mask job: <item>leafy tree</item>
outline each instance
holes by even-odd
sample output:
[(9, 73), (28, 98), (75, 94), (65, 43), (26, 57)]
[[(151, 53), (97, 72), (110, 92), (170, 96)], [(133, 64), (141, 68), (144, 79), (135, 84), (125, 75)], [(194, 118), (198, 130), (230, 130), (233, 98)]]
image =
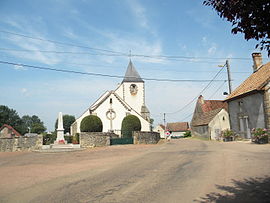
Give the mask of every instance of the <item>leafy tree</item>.
[(121, 129), (123, 137), (129, 138), (132, 137), (132, 131), (140, 131), (141, 129), (141, 123), (139, 119), (139, 118), (134, 115), (129, 115), (127, 116), (123, 119)]
[(231, 31), (234, 34), (240, 33), (244, 33), (244, 37), (246, 40), (255, 39), (260, 42), (256, 45), (256, 49), (258, 47), (262, 50), (264, 49), (268, 51), (268, 56), (270, 56), (270, 5), (269, 0), (206, 0), (202, 3), (207, 6), (212, 6), (217, 12), (220, 17), (225, 19), (230, 22), (231, 22), (233, 27)]
[(22, 118), (23, 125), (25, 129), (30, 129), (31, 134), (32, 133), (36, 133), (38, 134), (42, 133), (46, 131), (46, 127), (45, 127), (43, 122), (41, 121), (39, 117), (35, 115), (31, 116), (28, 115), (24, 115)]
[(0, 128), (3, 124), (7, 124), (11, 126), (20, 133), (23, 134), (25, 133), (25, 129), (22, 124), (23, 124), (21, 119), (20, 118), (18, 114), (15, 109), (10, 109), (9, 107), (2, 105), (0, 105)]
[(150, 118), (150, 131), (153, 131), (154, 126), (153, 128), (154, 119), (152, 118)]
[(101, 119), (97, 116), (93, 115), (89, 115), (89, 116), (84, 117), (81, 122), (80, 127), (81, 132), (102, 132), (103, 126)]
[[(63, 121), (64, 133), (66, 133), (70, 132), (70, 126), (74, 123), (76, 119), (75, 120), (75, 116), (71, 115), (63, 115)], [(58, 118), (55, 123), (55, 130), (57, 130), (58, 124)]]

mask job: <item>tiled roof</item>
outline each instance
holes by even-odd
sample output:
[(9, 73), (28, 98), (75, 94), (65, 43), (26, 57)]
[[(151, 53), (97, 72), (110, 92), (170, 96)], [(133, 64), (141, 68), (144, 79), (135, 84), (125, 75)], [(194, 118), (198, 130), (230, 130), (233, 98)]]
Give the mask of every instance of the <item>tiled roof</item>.
[(14, 129), (14, 128), (7, 124), (5, 124), (0, 128), (0, 132), (4, 127), (6, 127), (12, 131), (15, 135), (16, 136), (23, 136), (18, 132)]
[(265, 85), (269, 82), (270, 78), (270, 62), (268, 62), (268, 63), (264, 65), (255, 72), (248, 77), (245, 81), (228, 96), (225, 100), (230, 100), (236, 97), (238, 97), (257, 90), (257, 91), (262, 90), (263, 90), (264, 85)]
[(201, 104), (202, 110), (203, 112), (207, 112), (212, 111), (216, 109), (223, 108), (227, 109), (227, 104), (224, 102), (220, 100), (204, 100), (204, 102), (205, 103)]
[(189, 129), (189, 125), (188, 122), (176, 122), (174, 123), (167, 123), (166, 130), (174, 132), (185, 131), (187, 131)]
[(195, 126), (208, 125), (211, 121), (223, 108), (219, 108), (217, 109), (203, 113), (200, 113), (194, 116), (192, 120), (192, 126)]

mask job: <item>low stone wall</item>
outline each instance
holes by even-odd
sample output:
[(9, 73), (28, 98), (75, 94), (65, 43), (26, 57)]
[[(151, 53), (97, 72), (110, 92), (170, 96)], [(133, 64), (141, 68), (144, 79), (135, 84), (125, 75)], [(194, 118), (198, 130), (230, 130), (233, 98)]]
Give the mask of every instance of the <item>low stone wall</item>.
[(43, 140), (43, 136), (42, 135), (38, 135), (38, 136), (29, 137), (25, 137), (21, 136), (22, 137), (6, 138), (1, 138), (0, 141), (0, 150), (1, 152), (5, 152), (24, 151), (29, 151), (42, 149)]
[(94, 132), (84, 132), (80, 133), (80, 146), (84, 148), (93, 147), (105, 146), (109, 146), (110, 144), (110, 138), (115, 137), (119, 137), (116, 134), (112, 133)]
[(160, 133), (156, 132), (137, 131), (133, 132), (134, 145), (135, 144), (157, 144), (159, 142), (160, 138)]

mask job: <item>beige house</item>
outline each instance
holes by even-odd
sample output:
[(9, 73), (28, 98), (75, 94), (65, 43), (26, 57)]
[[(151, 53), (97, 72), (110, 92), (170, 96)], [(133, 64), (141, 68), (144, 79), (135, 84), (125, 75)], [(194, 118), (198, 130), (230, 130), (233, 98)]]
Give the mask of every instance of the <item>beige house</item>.
[(153, 130), (155, 132), (161, 133), (160, 134), (160, 138), (166, 138), (165, 133), (165, 126), (161, 124), (157, 125)]
[(175, 122), (173, 123), (167, 123), (166, 128), (166, 132), (168, 132), (171, 137), (183, 137), (185, 133), (189, 130), (189, 126), (188, 122)]
[(202, 95), (198, 98), (197, 102), (193, 115), (193, 117), (191, 123), (191, 132), (192, 136), (202, 137), (215, 140), (219, 140), (221, 136), (221, 131), (228, 129), (230, 129), (229, 116), (227, 109), (228, 109), (227, 103), (223, 101), (219, 100), (204, 100), (204, 99)]

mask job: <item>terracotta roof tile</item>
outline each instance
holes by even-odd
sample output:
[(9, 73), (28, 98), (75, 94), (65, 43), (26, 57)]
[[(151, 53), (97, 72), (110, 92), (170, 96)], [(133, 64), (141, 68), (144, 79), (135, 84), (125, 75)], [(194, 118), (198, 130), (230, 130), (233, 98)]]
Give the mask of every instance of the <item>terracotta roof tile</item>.
[(166, 129), (169, 131), (176, 132), (183, 131), (187, 131), (189, 129), (189, 125), (188, 122), (177, 122), (173, 123), (167, 123)]
[(232, 92), (225, 100), (230, 100), (236, 97), (249, 93), (253, 91), (263, 90), (264, 85), (270, 80), (270, 62), (264, 65), (255, 72), (248, 77), (245, 81)]
[(14, 128), (7, 124), (5, 124), (0, 128), (0, 132), (4, 127), (6, 127), (11, 130), (12, 130), (13, 133), (17, 136), (23, 136), (18, 132), (14, 129)]
[(219, 108), (217, 109), (203, 113), (200, 113), (194, 116), (192, 120), (192, 126), (195, 126), (208, 125), (211, 121), (223, 108)]

